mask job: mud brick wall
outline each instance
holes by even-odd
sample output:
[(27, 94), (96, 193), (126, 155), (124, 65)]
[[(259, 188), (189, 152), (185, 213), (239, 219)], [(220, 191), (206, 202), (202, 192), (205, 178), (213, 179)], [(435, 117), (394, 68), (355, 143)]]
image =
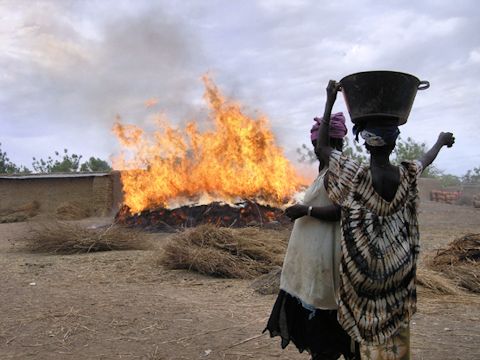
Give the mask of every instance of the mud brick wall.
[(475, 185), (471, 184), (473, 185), (465, 185), (462, 187), (461, 204), (466, 205), (473, 205), (473, 197), (476, 195), (480, 194), (480, 185)]
[(421, 201), (429, 201), (430, 199), (430, 194), (432, 190), (442, 190), (442, 186), (439, 180), (431, 178), (419, 178), (417, 183), (419, 192), (419, 197)]
[(112, 213), (116, 214), (121, 207), (124, 199), (123, 193), (123, 189), (121, 181), (121, 172), (119, 171), (111, 171), (110, 175), (112, 182), (112, 188), (113, 186), (112, 193), (113, 198), (112, 201)]
[[(111, 173), (94, 176), (79, 176), (71, 175), (63, 177), (43, 177), (38, 175), (17, 177), (4, 177), (0, 178), (0, 211), (5, 210), (14, 209), (35, 201), (40, 205), (39, 212), (45, 214), (54, 214), (56, 210), (61, 204), (68, 203), (73, 203), (81, 208), (86, 209), (91, 216), (107, 216), (112, 214), (118, 210), (114, 205), (114, 195), (115, 193), (117, 203), (121, 203), (122, 197), (121, 189), (120, 174), (115, 174)], [(121, 206), (116, 203), (116, 207)]]
[(113, 199), (113, 187), (112, 178), (109, 176), (93, 177), (92, 192), (92, 210), (94, 215), (99, 216), (106, 216), (110, 214), (112, 209)]
[(90, 209), (92, 202), (92, 186), (93, 178), (89, 177), (83, 178), (43, 178), (21, 179), (0, 179), (0, 210), (13, 209), (36, 200), (40, 205), (40, 213), (54, 213), (57, 208), (61, 203), (68, 202), (74, 202), (83, 208)]

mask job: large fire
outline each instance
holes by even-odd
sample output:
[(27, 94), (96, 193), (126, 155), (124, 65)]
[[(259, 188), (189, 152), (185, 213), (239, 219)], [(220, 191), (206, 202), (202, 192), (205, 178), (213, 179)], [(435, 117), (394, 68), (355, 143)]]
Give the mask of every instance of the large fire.
[(149, 134), (138, 126), (121, 124), (119, 118), (112, 129), (126, 151), (114, 159), (114, 168), (124, 170), (121, 175), (124, 193), (124, 203), (134, 213), (151, 208), (172, 208), (187, 204), (220, 201), (231, 203), (246, 199), (277, 206), (285, 204), (305, 182), (284, 155), (281, 148), (277, 146), (267, 118), (262, 116), (255, 118), (247, 116), (242, 110), (240, 104), (224, 97), (209, 77), (205, 76), (203, 80), (205, 85), (204, 97), (210, 109), (208, 119), (211, 125), (209, 130), (201, 131), (194, 121), (187, 124), (184, 129), (175, 128), (164, 118), (157, 119), (155, 132)]

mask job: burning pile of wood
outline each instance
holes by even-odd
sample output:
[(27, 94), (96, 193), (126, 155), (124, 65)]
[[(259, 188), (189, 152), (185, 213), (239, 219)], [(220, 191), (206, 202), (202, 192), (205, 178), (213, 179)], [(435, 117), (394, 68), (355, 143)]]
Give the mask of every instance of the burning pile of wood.
[(115, 218), (116, 222), (122, 224), (129, 226), (140, 227), (150, 230), (166, 231), (198, 226), (204, 224), (211, 224), (222, 227), (270, 226), (285, 225), (291, 222), (281, 209), (265, 205), (261, 205), (252, 201), (246, 201), (234, 205), (234, 206), (218, 202), (214, 202), (206, 205), (188, 206), (183, 206), (178, 208), (172, 209), (161, 208), (146, 210), (136, 214), (132, 214), (128, 206), (124, 205), (117, 214)]
[[(121, 176), (124, 205), (115, 218), (118, 223), (160, 231), (170, 231), (182, 228), (189, 228), (205, 224), (212, 224), (219, 227), (267, 226), (291, 224), (280, 208), (311, 182), (299, 174), (278, 145), (267, 118), (263, 116), (252, 117), (244, 111), (244, 107), (237, 101), (224, 96), (209, 77), (204, 76), (205, 98), (209, 110), (204, 120), (206, 127), (192, 119), (182, 129), (161, 115), (151, 132), (133, 124), (124, 124), (118, 116), (113, 130), (122, 146), (122, 152), (114, 158), (114, 169), (121, 170)], [(204, 201), (206, 199), (214, 199), (210, 204), (192, 206), (187, 204)], [(243, 202), (235, 204), (239, 199), (250, 199)]]

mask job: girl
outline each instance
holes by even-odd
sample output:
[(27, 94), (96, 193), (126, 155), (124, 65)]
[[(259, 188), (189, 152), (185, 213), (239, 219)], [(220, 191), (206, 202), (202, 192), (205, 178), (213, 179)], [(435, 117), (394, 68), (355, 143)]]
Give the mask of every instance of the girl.
[[(325, 187), (326, 163), (320, 160), (319, 175), (310, 187), (306, 190), (303, 204), (290, 207), (286, 210), (286, 214), (295, 221), (283, 266), (279, 293), (266, 328), (272, 337), (279, 335), (282, 339), (282, 349), (292, 341), (301, 353), (305, 350), (311, 353), (313, 359), (337, 359), (342, 353), (346, 359), (352, 359), (351, 339), (337, 322), (337, 296), (339, 280), (340, 240), (340, 208), (329, 200)], [(331, 117), (330, 144), (338, 151), (342, 150), (344, 137), (347, 131), (343, 114), (338, 112)], [(319, 125), (323, 120), (315, 118), (316, 123), (311, 130), (312, 144), (316, 150)]]

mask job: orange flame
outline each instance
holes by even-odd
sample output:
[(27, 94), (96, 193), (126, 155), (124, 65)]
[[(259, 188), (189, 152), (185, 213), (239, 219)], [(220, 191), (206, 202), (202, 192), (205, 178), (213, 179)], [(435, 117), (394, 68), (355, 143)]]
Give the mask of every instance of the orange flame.
[(205, 92), (204, 97), (210, 108), (209, 119), (213, 125), (213, 130), (200, 132), (195, 122), (189, 122), (183, 130), (175, 129), (166, 119), (158, 119), (157, 128), (151, 136), (135, 125), (123, 125), (118, 118), (112, 129), (123, 146), (134, 155), (128, 160), (123, 153), (114, 160), (114, 169), (125, 169), (121, 175), (124, 193), (124, 203), (129, 206), (132, 212), (138, 212), (147, 208), (180, 206), (187, 203), (219, 200), (231, 203), (243, 199), (254, 199), (259, 202), (280, 205), (285, 203), (306, 181), (299, 175), (276, 144), (273, 134), (269, 127), (268, 119), (262, 116), (256, 119), (249, 117), (243, 113), (239, 104), (222, 96), (216, 86), (209, 77), (204, 76)]

